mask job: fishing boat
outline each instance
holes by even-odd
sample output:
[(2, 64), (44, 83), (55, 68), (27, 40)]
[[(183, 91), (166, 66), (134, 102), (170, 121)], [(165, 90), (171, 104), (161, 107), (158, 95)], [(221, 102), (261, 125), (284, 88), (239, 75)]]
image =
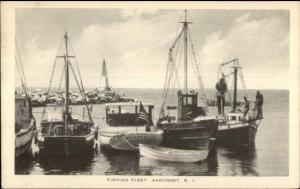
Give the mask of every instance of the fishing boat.
[[(160, 117), (156, 125), (164, 130), (164, 139), (162, 145), (166, 147), (186, 149), (203, 149), (209, 146), (216, 137), (218, 125), (218, 121), (216, 116), (208, 116), (205, 93), (200, 73), (199, 64), (196, 57), (189, 30), (189, 26), (190, 22), (187, 21), (187, 12), (185, 9), (185, 19), (183, 23), (183, 26), (170, 49), (163, 95), (163, 101), (160, 112)], [(180, 89), (178, 71), (178, 59), (183, 61), (184, 72), (183, 70), (184, 85), (183, 90), (178, 90), (177, 95), (177, 106), (171, 103), (167, 106), (167, 100), (172, 99), (169, 94), (169, 91), (172, 86), (177, 84)], [(188, 76), (188, 49), (191, 49), (194, 58), (190, 60), (190, 64), (193, 65), (193, 69), (196, 73), (195, 79), (198, 81), (200, 93), (188, 89), (188, 78), (193, 79)], [(180, 46), (183, 40), (183, 46), (184, 56), (180, 59)], [(173, 110), (177, 111), (177, 115), (170, 115)], [(165, 105), (169, 112), (165, 115)]]
[(107, 149), (107, 148), (111, 149), (129, 151), (137, 151), (139, 143), (149, 144), (153, 144), (158, 145), (162, 142), (163, 136), (163, 132), (155, 127), (152, 120), (152, 112), (154, 107), (153, 104), (148, 103), (134, 102), (128, 102), (126, 103), (112, 103), (106, 104), (106, 121), (105, 125), (99, 128), (100, 130), (99, 134), (100, 138), (100, 146)]
[(139, 144), (140, 155), (148, 158), (165, 161), (186, 162), (198, 162), (203, 161), (207, 158), (209, 151), (208, 149), (204, 150), (186, 150), (169, 148), (153, 145), (151, 145)]
[(18, 157), (26, 153), (31, 151), (31, 147), (33, 138), (35, 133), (36, 123), (32, 113), (32, 107), (30, 103), (30, 99), (26, 96), (25, 97), (17, 94), (15, 97), (15, 156)]
[[(78, 64), (77, 67), (77, 72), (79, 76), (79, 81), (70, 59), (76, 56), (69, 56), (69, 51), (70, 41), (66, 31), (64, 37), (65, 51), (63, 56), (57, 56), (56, 60), (59, 58), (63, 58), (64, 62), (64, 71), (62, 74), (60, 83), (61, 85), (64, 74), (65, 82), (64, 105), (59, 105), (55, 104), (49, 107), (48, 111), (47, 118), (44, 117), (47, 106), (45, 106), (42, 117), (41, 124), (41, 129), (38, 133), (37, 137), (39, 150), (40, 150), (41, 154), (56, 155), (84, 155), (93, 153), (94, 139), (96, 136), (96, 129), (93, 120), (91, 116), (90, 109), (88, 108), (84, 90), (81, 79)], [(71, 101), (69, 98), (69, 72), (70, 68), (73, 74), (78, 88), (85, 102), (85, 104), (88, 114), (88, 120), (82, 120), (75, 118), (72, 114), (70, 105)], [(53, 74), (52, 74), (49, 88), (47, 94), (49, 94), (53, 77)], [(59, 85), (59, 90), (61, 87)]]
[(28, 92), (24, 73), (22, 64), (19, 53), (17, 48), (17, 52), (18, 56), (16, 56), (16, 66), (20, 76), (23, 90), (25, 94), (26, 95), (24, 95), (17, 93), (15, 95), (15, 156), (16, 158), (21, 156), (31, 151), (32, 142), (35, 134), (36, 128), (36, 122), (34, 117), (32, 113), (32, 107), (30, 99)]
[[(237, 101), (238, 92), (237, 94), (238, 77), (239, 75), (242, 85), (243, 90), (246, 94), (246, 88), (243, 75), (241, 71), (241, 67), (238, 58), (232, 60), (221, 64), (219, 70), (226, 79), (232, 76), (233, 82), (233, 98), (232, 107), (230, 111), (225, 114), (225, 116), (219, 116), (218, 136), (216, 142), (218, 146), (241, 146), (252, 147), (255, 143), (256, 133), (262, 119), (264, 119), (257, 114), (257, 103), (254, 101), (247, 100), (249, 104), (249, 111), (245, 112), (242, 108), (238, 106)], [(227, 67), (229, 64), (234, 71), (228, 74), (224, 74), (226, 65)], [(243, 98), (246, 98), (247, 95), (245, 94)]]

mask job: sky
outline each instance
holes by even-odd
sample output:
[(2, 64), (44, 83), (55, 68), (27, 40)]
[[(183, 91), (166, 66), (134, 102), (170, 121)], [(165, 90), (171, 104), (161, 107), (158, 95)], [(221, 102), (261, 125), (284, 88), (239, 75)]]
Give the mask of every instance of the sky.
[[(104, 58), (107, 63), (110, 85), (115, 88), (163, 88), (169, 49), (175, 40), (178, 30), (183, 26), (179, 22), (184, 20), (184, 10), (150, 9), (44, 9), (39, 8), (31, 9), (16, 9), (16, 40), (21, 56), (28, 87), (45, 87), (49, 85), (51, 73), (56, 55), (63, 55), (62, 51), (59, 47), (65, 32), (67, 30), (74, 52), (72, 52), (77, 58), (84, 86), (88, 88), (100, 87), (101, 64)], [(201, 76), (205, 88), (213, 88), (217, 80), (217, 72), (219, 64), (237, 57), (242, 67), (246, 87), (250, 89), (288, 89), (287, 83), (289, 75), (289, 12), (285, 10), (188, 10), (188, 20), (192, 22), (190, 29), (198, 61), (201, 67)], [(58, 61), (54, 79), (59, 81), (63, 63)], [(189, 87), (193, 88), (199, 86), (194, 82), (191, 74), (189, 78)], [(193, 67), (189, 66), (189, 74)]]

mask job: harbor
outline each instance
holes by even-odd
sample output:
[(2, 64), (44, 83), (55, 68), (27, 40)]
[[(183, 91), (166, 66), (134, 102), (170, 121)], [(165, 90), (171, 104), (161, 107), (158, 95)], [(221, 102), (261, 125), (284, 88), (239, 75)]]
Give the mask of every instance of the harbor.
[[(68, 175), (73, 174), (88, 175), (155, 175), (172, 176), (176, 175), (231, 176), (280, 176), (288, 174), (288, 155), (289, 107), (289, 91), (282, 89), (263, 89), (263, 83), (253, 76), (253, 65), (262, 66), (254, 61), (250, 62), (242, 54), (235, 51), (231, 55), (218, 58), (211, 57), (203, 64), (202, 56), (208, 52), (204, 50), (200, 56), (198, 52), (199, 41), (206, 44), (208, 39), (199, 39), (190, 26), (204, 23), (193, 21), (193, 16), (187, 9), (176, 13), (180, 15), (177, 25), (177, 29), (173, 26), (175, 36), (166, 38), (159, 56), (167, 58), (166, 64), (160, 63), (161, 73), (156, 73), (147, 68), (152, 65), (142, 61), (138, 64), (129, 62), (123, 62), (108, 53), (103, 57), (97, 57), (97, 64), (92, 63), (87, 59), (81, 62), (82, 50), (77, 55), (78, 38), (73, 39), (71, 31), (66, 30), (61, 35), (56, 54), (51, 54), (53, 65), (47, 65), (50, 69), (45, 69), (50, 75), (49, 81), (43, 80), (44, 86), (39, 88), (31, 87), (30, 81), (35, 82), (30, 74), (26, 75), (23, 56), (25, 50), (20, 50), (16, 39), (16, 65), (21, 87), (15, 89), (15, 174), (41, 174)], [(161, 88), (145, 86), (143, 81), (154, 82), (156, 86), (164, 86)], [(137, 56), (132, 51), (128, 51), (127, 58)], [(127, 87), (112, 87), (120, 82)], [(134, 65), (134, 70), (127, 69)], [(149, 72), (151, 77), (147, 79)]]
[[(110, 151), (101, 151), (100, 145), (94, 155), (87, 159), (85, 157), (77, 158), (71, 157), (67, 158), (63, 157), (59, 158), (55, 157), (41, 157), (36, 153), (30, 154), (17, 163), (15, 172), (17, 175), (21, 174), (38, 175), (42, 174), (49, 175), (75, 175), (79, 174), (86, 175), (166, 175), (170, 176), (174, 175), (225, 176), (268, 176), (272, 175), (281, 176), (288, 174), (288, 169), (282, 165), (282, 162), (288, 162), (287, 153), (287, 149), (288, 143), (283, 142), (288, 136), (288, 121), (287, 117), (288, 111), (288, 91), (272, 90), (261, 90), (267, 100), (264, 107), (264, 121), (260, 126), (256, 138), (256, 144), (254, 150), (245, 152), (243, 149), (235, 150), (231, 148), (221, 147), (216, 148), (215, 152), (205, 161), (201, 163), (190, 163), (174, 162), (158, 161), (139, 156), (138, 152)], [(125, 89), (131, 96), (144, 101), (152, 101), (154, 105), (159, 105), (160, 89)], [(105, 111), (104, 105), (94, 105), (93, 115), (96, 125), (101, 125), (106, 121), (100, 117)], [(37, 125), (39, 125), (38, 120), (40, 120), (42, 108), (34, 108), (33, 113), (37, 121)], [(73, 113), (82, 113), (82, 107), (78, 106), (73, 106)], [(158, 118), (159, 114), (159, 109), (154, 109), (154, 120)], [(144, 92), (152, 94), (150, 99), (143, 95)], [(210, 89), (207, 94), (213, 94), (214, 90)], [(217, 113), (216, 106), (210, 110)], [(33, 144), (33, 152), (38, 147)], [(255, 89), (249, 93), (255, 95)], [(274, 100), (278, 100), (276, 104), (272, 103)]]

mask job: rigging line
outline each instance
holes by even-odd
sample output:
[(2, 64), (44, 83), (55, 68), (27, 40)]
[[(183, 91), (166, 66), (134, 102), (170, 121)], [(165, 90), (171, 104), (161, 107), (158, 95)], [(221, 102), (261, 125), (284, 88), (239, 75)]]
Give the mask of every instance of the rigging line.
[[(242, 85), (242, 86), (245, 91), (244, 90), (245, 94), (247, 94), (247, 90), (245, 80), (244, 82), (244, 77), (241, 69), (240, 70), (240, 72), (239, 73)], [(240, 68), (241, 68), (241, 67), (241, 66), (238, 60), (237, 59), (237, 63)]]
[[(180, 48), (181, 44), (180, 46), (182, 40), (180, 40), (181, 38), (178, 40), (176, 51), (175, 49), (175, 55), (173, 61), (172, 60), (173, 66), (172, 64), (173, 68), (174, 76), (172, 73), (171, 77), (170, 82), (168, 86), (168, 88), (174, 88), (175, 90), (176, 81), (180, 85), (178, 77), (178, 69), (177, 65), (176, 67), (178, 56), (180, 60), (180, 58), (182, 53), (182, 48)], [(177, 55), (179, 54), (179, 56)], [(178, 52), (179, 50), (179, 53)]]
[(168, 77), (169, 75), (169, 71), (170, 63), (172, 60), (172, 49), (170, 49), (168, 55), (167, 63), (166, 68), (166, 72), (164, 81), (163, 96), (164, 96), (167, 84)]
[[(63, 39), (60, 41), (59, 47), (58, 45), (58, 48), (54, 62), (54, 64), (52, 70), (51, 76), (50, 78), (50, 82), (48, 87), (47, 94), (45, 100), (46, 101), (47, 101), (51, 87), (53, 78), (56, 65), (57, 58), (59, 51), (60, 50), (62, 45)], [(43, 119), (45, 112), (45, 110), (47, 105), (45, 102), (44, 106), (43, 113), (41, 117), (41, 121)]]
[[(181, 26), (181, 21), (183, 16), (184, 18), (184, 14), (179, 14), (178, 20), (176, 28), (175, 40), (176, 39), (177, 39), (180, 34), (181, 36), (181, 32), (182, 33), (184, 29), (182, 28), (180, 32), (178, 34), (179, 26), (180, 24)], [(175, 45), (170, 46), (172, 47)], [(176, 44), (176, 40), (175, 41)]]
[(162, 96), (163, 101), (162, 102), (160, 109), (160, 114), (158, 115), (163, 116), (165, 116), (161, 114), (163, 114), (163, 110), (165, 103), (165, 96), (167, 88), (167, 86), (166, 88), (168, 80), (170, 63), (172, 60), (172, 51), (170, 48), (167, 64), (166, 73), (165, 78), (163, 91)]
[(194, 52), (194, 57), (196, 61), (197, 62), (199, 67), (199, 71), (201, 75), (203, 74), (202, 71), (201, 65), (198, 60), (199, 60), (199, 56), (200, 57), (197, 50), (196, 52), (194, 48), (195, 47), (195, 43), (194, 45), (192, 37), (189, 26), (187, 29), (188, 29), (188, 33), (190, 40), (193, 52)]
[[(233, 81), (231, 84), (231, 88), (229, 89), (227, 93), (228, 95), (227, 94), (228, 98), (228, 99), (231, 105), (232, 101), (232, 97), (233, 85)], [(224, 73), (225, 77), (225, 82), (227, 83), (226, 77), (227, 78), (228, 77), (232, 77), (230, 76), (234, 74), (232, 73), (234, 72), (230, 73), (226, 75)]]
[[(177, 55), (178, 49), (180, 45), (176, 43), (179, 41), (180, 44), (180, 38), (178, 38), (174, 41), (176, 41), (173, 45), (173, 46), (170, 51), (170, 64), (169, 68), (170, 70), (168, 71), (169, 75), (168, 76), (168, 80), (165, 86), (164, 91), (165, 92), (164, 95), (162, 108), (164, 107), (166, 99), (168, 94), (168, 90), (170, 87), (171, 81), (173, 77), (173, 74), (174, 66), (176, 62)], [(175, 56), (174, 59), (172, 55), (173, 49), (174, 49), (177, 44), (177, 48), (175, 50)], [(179, 36), (180, 37), (182, 35), (183, 31), (183, 29)]]
[[(178, 50), (180, 46), (180, 42), (181, 42), (180, 40), (184, 30), (183, 28), (182, 30), (176, 39), (171, 48), (172, 49), (173, 49), (177, 46), (176, 50), (175, 48), (175, 53), (174, 53), (175, 55), (171, 62), (172, 64), (173, 62), (173, 66), (171, 63), (172, 67), (170, 68), (174, 69), (174, 67), (176, 64), (176, 62)], [(169, 76), (170, 77), (172, 77), (173, 71), (172, 71)], [(169, 83), (167, 87), (168, 89), (170, 86), (170, 80)]]
[[(169, 51), (169, 60), (168, 58), (169, 63), (172, 62), (174, 62), (176, 60), (176, 56), (173, 58), (173, 55), (172, 57), (173, 50), (175, 46), (180, 38), (183, 32), (183, 28), (180, 33), (175, 40), (171, 47)], [(168, 78), (167, 76), (171, 77), (169, 76), (171, 76), (170, 73), (170, 67), (166, 67), (168, 68), (167, 71), (167, 73), (170, 75), (166, 75), (166, 79), (165, 77), (166, 81)], [(168, 88), (168, 82), (165, 82), (165, 84), (164, 89)], [(175, 56), (176, 54), (177, 56), (177, 51), (178, 49), (179, 48), (175, 49)]]
[(170, 49), (173, 49), (177, 43), (178, 41), (181, 37), (184, 31), (184, 26), (181, 31), (175, 40)]
[(25, 94), (28, 98), (30, 98), (29, 95), (27, 86), (26, 82), (25, 75), (23, 75), (22, 76), (22, 72), (24, 73), (22, 69), (23, 69), (22, 64), (19, 59), (19, 62), (18, 59), (15, 55), (16, 64), (18, 71), (21, 82), (22, 88)]
[[(61, 88), (63, 79), (65, 72), (66, 67), (65, 64), (64, 65), (61, 76), (59, 85), (57, 91), (57, 93), (60, 93)], [(54, 109), (53, 114), (56, 110), (56, 106), (54, 106)], [(51, 121), (52, 123), (52, 118)]]
[[(195, 51), (194, 46), (195, 48), (194, 42), (193, 44), (192, 36), (190, 30), (189, 26), (188, 28), (187, 26), (188, 33), (189, 39), (190, 37), (190, 42), (193, 55), (194, 59), (197, 64), (196, 66), (197, 66), (200, 76), (202, 75), (202, 70), (201, 65), (198, 60), (199, 58), (199, 54), (197, 52), (199, 51)], [(203, 86), (203, 83), (202, 84)]]
[(16, 45), (17, 55), (19, 59), (19, 62), (23, 76), (23, 77), (25, 84), (26, 89), (27, 88), (27, 84), (25, 76), (23, 67), (22, 62), (22, 61), (19, 50), (16, 39), (15, 41)]
[[(181, 46), (182, 41), (183, 41), (181, 37), (178, 41), (176, 50), (175, 51), (175, 56), (173, 62), (173, 74), (171, 75), (170, 82), (168, 88), (171, 89), (176, 89), (176, 84), (178, 84), (177, 88), (180, 89), (180, 84), (178, 74), (178, 72), (179, 64), (177, 68), (177, 59), (181, 60), (180, 59), (182, 55), (183, 49), (184, 48), (180, 48)], [(174, 94), (170, 96), (169, 102), (173, 102), (174, 99), (176, 95), (174, 95)], [(166, 102), (166, 99), (165, 100)]]
[(15, 57), (16, 59), (16, 64), (19, 75), (21, 82), (22, 87), (27, 97), (28, 96), (29, 98), (28, 94), (25, 84), (21, 75), (21, 72), (19, 66), (17, 62), (17, 57)]
[[(19, 74), (18, 74), (20, 78), (21, 84), (24, 91), (24, 82), (21, 74), (21, 73), (18, 62), (16, 55), (15, 58), (17, 69)], [(27, 93), (26, 92), (26, 91), (23, 92)]]
[[(174, 64), (175, 72), (174, 76), (175, 74), (175, 78), (173, 87), (174, 89), (177, 81), (178, 87), (178, 88), (182, 88), (181, 87), (179, 79), (178, 68), (179, 70), (179, 64), (177, 67), (176, 63), (177, 57), (175, 57)], [(179, 61), (182, 56), (183, 48), (180, 48), (180, 43), (181, 45), (182, 40), (179, 40), (178, 45), (177, 53), (179, 49), (179, 53), (178, 60), (179, 58)]]
[[(163, 102), (164, 102), (163, 105), (165, 104), (165, 101), (168, 94), (168, 88), (170, 88), (170, 84), (173, 77), (173, 73), (176, 62), (177, 57), (177, 53), (180, 46), (178, 42), (176, 50), (175, 51), (175, 56), (172, 60), (171, 63), (170, 72), (167, 85), (167, 88)], [(176, 40), (178, 41), (178, 39)], [(179, 41), (180, 43), (180, 40)], [(176, 43), (175, 44), (176, 46)]]
[[(161, 107), (160, 116), (162, 112), (163, 111), (167, 95), (168, 95), (168, 91), (167, 89), (169, 88), (170, 84), (170, 80), (172, 76), (173, 72), (174, 66), (171, 65), (173, 64), (170, 64), (169, 67), (170, 70), (166, 70), (168, 71), (166, 72), (170, 74), (165, 76), (167, 77), (168, 75), (168, 81), (165, 82), (164, 91), (163, 96), (164, 94), (163, 102), (161, 106)], [(172, 63), (173, 62), (172, 55), (173, 49), (182, 35), (184, 30), (184, 27), (182, 27), (182, 29), (172, 45), (169, 52), (169, 62)], [(176, 51), (175, 49), (175, 55), (177, 54), (178, 46)], [(175, 58), (176, 60), (176, 55)]]
[[(200, 99), (202, 101), (202, 105), (204, 105), (206, 113), (207, 112), (208, 112), (206, 94), (205, 96), (205, 92), (202, 85), (201, 84), (201, 78), (198, 68), (197, 63), (195, 59), (192, 59), (192, 61), (194, 68), (193, 70), (195, 75), (199, 76), (198, 77), (199, 82), (200, 86), (200, 90), (201, 94)], [(194, 54), (192, 51), (191, 53), (194, 55)]]
[[(169, 88), (172, 89), (176, 89), (176, 84), (178, 84), (178, 89), (180, 89), (180, 86), (178, 74), (178, 70), (176, 65), (178, 61), (175, 60), (178, 59), (180, 60), (183, 50), (184, 49), (179, 47), (181, 47), (180, 42), (183, 40), (179, 40), (178, 42), (178, 46), (176, 47), (178, 47), (177, 52), (179, 51), (179, 55), (178, 57), (176, 56), (174, 61), (173, 63), (174, 69), (173, 67), (174, 71), (173, 70), (174, 74), (173, 73), (172, 78), (170, 82)], [(176, 95), (171, 95), (170, 97), (170, 101), (168, 102), (172, 102), (174, 100), (175, 96)]]
[[(80, 84), (76, 76), (75, 71), (71, 63), (70, 64), (71, 70), (74, 76), (76, 83), (78, 87), (79, 88), (80, 88)], [(86, 106), (89, 117), (92, 122), (93, 120), (87, 104), (86, 101), (85, 97), (82, 93), (85, 91), (81, 91), (81, 94), (85, 102), (85, 106)]]
[(195, 63), (196, 68), (199, 81), (201, 93), (202, 96), (205, 104), (207, 107), (207, 101), (206, 97), (205, 90), (202, 80), (201, 73), (202, 75), (201, 71), (201, 69), (202, 71), (201, 66), (197, 60), (197, 56), (195, 52), (194, 45), (192, 41), (192, 39), (189, 27), (186, 29), (188, 30), (188, 34), (190, 39), (190, 41), (192, 52), (194, 58), (194, 62), (192, 63)]
[[(60, 82), (59, 86), (57, 90), (57, 93), (59, 93), (61, 88), (62, 83), (64, 74), (65, 74), (66, 65), (64, 64), (63, 70), (61, 75)], [(50, 133), (50, 131), (53, 125), (53, 120), (54, 114), (57, 108), (57, 106), (54, 106), (54, 110), (53, 110), (50, 122), (50, 124), (49, 128), (48, 133)], [(48, 101), (45, 101), (45, 105), (47, 102)], [(44, 112), (43, 113), (44, 115)]]
[(165, 93), (167, 82), (167, 80), (169, 72), (170, 61), (172, 61), (172, 57), (171, 50), (169, 52), (166, 68), (166, 72), (164, 81), (163, 96), (162, 94), (163, 98)]
[[(78, 62), (76, 57), (75, 56), (75, 61), (77, 69), (78, 72), (81, 85), (81, 88), (79, 86), (80, 91), (81, 90), (81, 94), (84, 100), (90, 120), (93, 121), (90, 111), (87, 104), (87, 100), (85, 94), (85, 89), (84, 89), (82, 80), (81, 75), (79, 68)], [(72, 52), (75, 54), (75, 52), (71, 43), (68, 37), (67, 41), (68, 40), (71, 47)], [(73, 72), (75, 79), (77, 79), (76, 76), (77, 75)], [(70, 63), (71, 67), (72, 67), (72, 63), (71, 65)], [(75, 70), (72, 68), (73, 70), (73, 71)]]

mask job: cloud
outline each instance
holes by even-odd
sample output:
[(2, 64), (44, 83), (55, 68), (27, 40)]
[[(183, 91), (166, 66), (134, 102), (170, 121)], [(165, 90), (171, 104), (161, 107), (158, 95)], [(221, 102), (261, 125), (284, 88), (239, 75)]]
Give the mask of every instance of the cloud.
[[(279, 17), (274, 16), (261, 19), (252, 19), (250, 14), (246, 14), (238, 18), (237, 18), (230, 30), (222, 37), (223, 31), (217, 31), (207, 36), (201, 51), (201, 62), (205, 64), (202, 66), (208, 73), (212, 73), (220, 63), (230, 60), (236, 57), (239, 58), (245, 76), (246, 82), (250, 88), (261, 88), (265, 87), (270, 88), (286, 88), (286, 82), (281, 78), (287, 77), (289, 66), (289, 33), (287, 29), (282, 27), (284, 21)], [(276, 84), (260, 82), (264, 79), (272, 77)], [(207, 74), (206, 80), (208, 84), (212, 79), (216, 82), (216, 77), (214, 78)]]
[[(89, 84), (94, 82), (94, 86), (96, 86), (95, 80), (100, 82), (101, 63), (104, 58), (108, 63), (108, 69), (111, 82), (114, 87), (150, 87), (154, 88), (163, 86), (164, 69), (165, 67), (167, 57), (168, 49), (175, 37), (176, 29), (176, 25), (167, 19), (159, 16), (151, 19), (145, 19), (138, 17), (133, 17), (122, 22), (112, 23), (108, 25), (93, 24), (84, 28), (80, 36), (73, 43), (75, 47), (78, 58), (85, 66), (81, 68), (83, 73), (90, 73), (86, 79)], [(157, 24), (158, 20), (160, 20), (160, 24)], [(91, 70), (91, 68), (97, 68), (95, 69)]]
[[(39, 47), (39, 43), (37, 39), (38, 38), (33, 38), (27, 42), (20, 54), (24, 70), (26, 79), (29, 86), (40, 87), (42, 82), (44, 87), (45, 87), (49, 85), (50, 77), (56, 54), (56, 50), (57, 51), (54, 46), (53, 48), (41, 49)], [(15, 81), (17, 85), (20, 85), (19, 81)]]
[[(182, 15), (182, 11), (160, 11), (156, 9), (121, 9), (110, 15), (118, 15), (111, 21), (106, 18), (106, 23), (96, 22), (82, 23), (78, 26), (69, 29), (69, 35), (77, 57), (84, 83), (86, 87), (100, 87), (101, 66), (103, 59), (107, 60), (110, 82), (113, 87), (159, 88), (163, 86), (165, 70), (169, 49), (174, 41), (180, 25), (177, 18)], [(193, 39), (200, 39), (194, 41), (203, 73), (202, 78), (206, 88), (211, 88), (215, 85), (218, 65), (223, 62), (238, 57), (242, 65), (248, 88), (279, 88), (286, 87), (285, 82), (282, 78), (286, 78), (288, 74), (289, 48), (289, 30), (283, 26), (284, 18), (279, 15), (254, 17), (250, 14), (244, 14), (227, 21), (226, 27), (214, 27), (224, 20), (216, 21), (211, 23), (200, 16), (204, 16), (195, 10), (193, 17), (192, 31), (197, 31), (192, 33)], [(53, 64), (58, 46), (63, 34), (59, 36), (50, 33), (42, 26), (31, 32), (34, 38), (30, 38), (22, 31), (24, 44), (21, 54), (23, 58), (24, 69), (28, 76), (28, 84), (35, 87), (48, 86)], [(42, 42), (36, 37), (42, 34), (53, 37), (47, 38)], [(274, 83), (260, 82), (267, 77), (273, 77)], [(57, 26), (57, 31), (63, 31), (63, 26)], [(195, 83), (191, 82), (190, 87), (198, 87)], [(209, 14), (206, 18), (215, 16)], [(20, 24), (26, 25), (26, 20)], [(54, 21), (60, 18), (59, 14)], [(189, 73), (194, 73), (191, 69)], [(58, 80), (59, 76), (54, 77)]]
[(146, 15), (154, 15), (158, 13), (159, 11), (159, 9), (122, 9), (121, 12), (122, 17), (127, 18), (138, 17)]

